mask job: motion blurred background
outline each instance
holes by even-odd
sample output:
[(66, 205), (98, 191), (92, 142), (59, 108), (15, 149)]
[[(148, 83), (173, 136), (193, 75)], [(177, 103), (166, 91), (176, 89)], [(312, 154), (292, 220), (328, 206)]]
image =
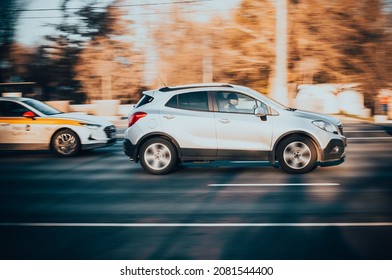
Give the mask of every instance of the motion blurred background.
[[(88, 1), (58, 0), (53, 1), (33, 0), (2, 0), (0, 6), (0, 93), (19, 92), (23, 95), (46, 101), (57, 100), (66, 100), (73, 104), (89, 104), (97, 100), (116, 100), (121, 104), (135, 104), (143, 90), (169, 85), (206, 82), (226, 82), (249, 86), (265, 94), (270, 94), (276, 75), (276, 23), (280, 20), (287, 21), (286, 77), (289, 100), (297, 100), (297, 106), (305, 103), (311, 99), (316, 102), (326, 103), (327, 97), (321, 99), (314, 95), (328, 94), (333, 97), (348, 89), (358, 97), (336, 99), (334, 103), (352, 105), (354, 100), (359, 100), (359, 104), (352, 114), (368, 117), (381, 114), (388, 115), (392, 85), (392, 59), (392, 0), (331, 0), (327, 1), (311, 0), (287, 0), (286, 18), (277, 17), (277, 7), (283, 0), (141, 0)], [(336, 108), (324, 108), (325, 113), (341, 113), (345, 106)], [(309, 109), (318, 109), (313, 105), (309, 105)]]

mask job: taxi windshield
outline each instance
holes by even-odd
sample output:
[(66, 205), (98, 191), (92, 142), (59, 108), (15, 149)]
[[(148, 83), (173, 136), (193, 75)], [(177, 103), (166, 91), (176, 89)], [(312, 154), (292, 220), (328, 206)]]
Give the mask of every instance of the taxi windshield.
[(28, 105), (32, 107), (37, 110), (46, 115), (52, 115), (61, 114), (62, 112), (44, 103), (37, 100), (31, 99), (27, 100), (24, 100), (23, 102)]

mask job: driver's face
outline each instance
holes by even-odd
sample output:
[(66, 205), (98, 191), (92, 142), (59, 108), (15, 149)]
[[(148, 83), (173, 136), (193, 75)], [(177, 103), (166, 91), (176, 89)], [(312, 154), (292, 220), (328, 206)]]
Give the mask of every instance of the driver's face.
[(238, 105), (238, 100), (236, 99), (230, 99), (230, 101), (229, 102), (233, 105), (235, 106)]

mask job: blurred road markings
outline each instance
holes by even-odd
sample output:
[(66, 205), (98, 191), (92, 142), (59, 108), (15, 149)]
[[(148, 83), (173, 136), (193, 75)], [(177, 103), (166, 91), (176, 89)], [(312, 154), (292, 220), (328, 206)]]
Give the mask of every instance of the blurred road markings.
[(337, 186), (341, 185), (338, 183), (268, 183), (264, 184), (254, 183), (256, 184), (249, 183), (245, 183), (243, 184), (210, 184), (206, 186), (211, 187), (240, 187), (247, 186), (245, 187), (252, 186), (250, 187), (257, 186), (261, 186), (259, 187), (266, 186)]
[(346, 139), (351, 140), (392, 140), (392, 137), (349, 137)]
[(384, 130), (352, 130), (354, 131), (348, 130), (343, 131), (346, 133), (382, 133), (387, 131)]
[(331, 222), (327, 223), (15, 223), (10, 222), (6, 223), (0, 223), (0, 227), (126, 227), (130, 228), (141, 227), (388, 227), (392, 226), (392, 222), (339, 222), (335, 223)]

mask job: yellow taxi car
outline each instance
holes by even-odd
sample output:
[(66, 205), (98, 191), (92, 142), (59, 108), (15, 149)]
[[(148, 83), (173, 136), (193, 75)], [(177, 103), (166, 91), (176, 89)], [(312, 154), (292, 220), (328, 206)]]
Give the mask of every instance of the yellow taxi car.
[(77, 154), (82, 150), (86, 150), (113, 145), (116, 141), (116, 127), (110, 122), (100, 117), (77, 113), (64, 113), (44, 103), (34, 99), (18, 97), (0, 97), (0, 150), (52, 150), (62, 156), (73, 156)]

